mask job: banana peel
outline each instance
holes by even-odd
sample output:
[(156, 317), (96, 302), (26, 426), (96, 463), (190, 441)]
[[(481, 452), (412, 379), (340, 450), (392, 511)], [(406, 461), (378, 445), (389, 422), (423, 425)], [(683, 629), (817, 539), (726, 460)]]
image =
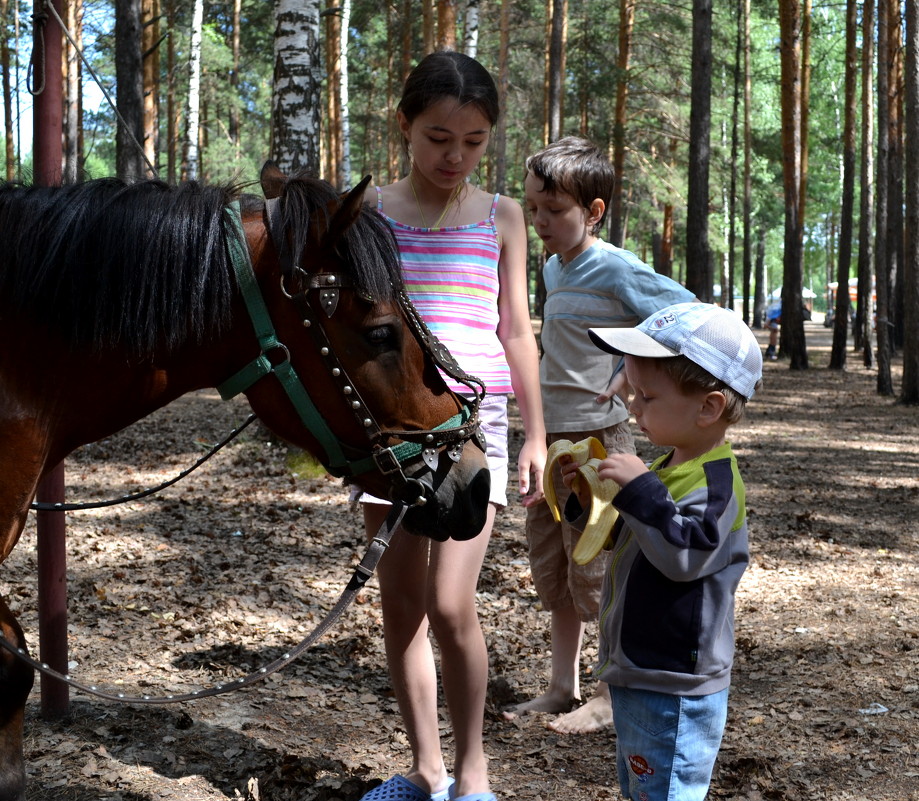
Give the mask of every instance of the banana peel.
[(548, 449), (543, 481), (545, 499), (556, 522), (560, 522), (561, 514), (552, 474), (555, 462), (563, 455), (570, 456), (579, 466), (573, 487), (575, 491), (581, 490), (580, 482), (586, 482), (590, 492), (590, 508), (587, 523), (572, 554), (572, 558), (577, 564), (584, 565), (594, 559), (610, 542), (610, 533), (619, 513), (610, 502), (620, 489), (614, 481), (600, 478), (597, 471), (602, 460), (606, 455), (606, 450), (600, 441), (591, 436), (575, 443), (565, 439), (554, 442)]

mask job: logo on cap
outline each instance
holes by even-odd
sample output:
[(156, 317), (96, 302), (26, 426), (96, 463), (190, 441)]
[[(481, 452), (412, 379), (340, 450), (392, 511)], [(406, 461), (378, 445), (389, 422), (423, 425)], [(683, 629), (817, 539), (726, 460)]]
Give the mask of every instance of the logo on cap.
[(677, 316), (671, 312), (657, 318), (651, 323), (651, 327), (658, 329), (661, 329), (674, 324), (677, 322)]

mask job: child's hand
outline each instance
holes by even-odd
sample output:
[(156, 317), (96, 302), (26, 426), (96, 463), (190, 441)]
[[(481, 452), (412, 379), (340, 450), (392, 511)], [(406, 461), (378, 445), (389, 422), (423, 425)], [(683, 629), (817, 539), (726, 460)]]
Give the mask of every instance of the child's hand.
[(529, 507), (543, 500), (543, 475), (546, 458), (546, 452), (545, 437), (538, 440), (527, 438), (518, 457), (518, 489), (524, 507)]
[(561, 473), (561, 477), (565, 486), (571, 490), (576, 492), (579, 502), (582, 508), (587, 508), (590, 504), (591, 500), (589, 487), (585, 481), (579, 481), (575, 482), (580, 466), (570, 454), (561, 454), (558, 459), (558, 463)]
[(647, 465), (635, 454), (612, 453), (602, 460), (597, 472), (600, 479), (610, 479), (614, 481), (621, 487), (648, 471)]
[(631, 393), (631, 388), (627, 381), (625, 372), (623, 371), (614, 376), (606, 390), (597, 395), (596, 400), (596, 404), (601, 404), (608, 403), (614, 396), (618, 395), (627, 408), (629, 404), (629, 397)]

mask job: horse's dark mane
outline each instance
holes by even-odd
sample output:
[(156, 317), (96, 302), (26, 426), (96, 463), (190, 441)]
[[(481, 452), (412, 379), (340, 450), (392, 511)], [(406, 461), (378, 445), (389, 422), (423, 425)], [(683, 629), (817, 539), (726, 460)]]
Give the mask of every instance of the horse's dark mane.
[[(227, 325), (236, 284), (226, 243), (226, 206), (239, 196), (239, 189), (231, 186), (207, 186), (192, 182), (173, 187), (156, 180), (128, 183), (111, 177), (60, 188), (0, 186), (0, 302), (24, 316), (46, 323), (72, 343), (99, 349), (120, 348), (137, 357), (149, 357), (158, 347), (168, 350), (218, 334)], [(366, 206), (335, 247), (348, 264), (358, 291), (386, 301), (402, 283), (398, 252), (389, 228), (378, 215)], [(308, 248), (306, 239), (311, 220), (326, 230), (326, 204), (337, 199), (338, 193), (324, 182), (299, 175), (285, 185), (285, 222), (297, 254)], [(263, 200), (242, 195), (243, 208), (261, 207)]]
[(198, 341), (227, 322), (236, 281), (229, 269), (224, 227), (225, 207), (237, 193), (233, 188), (204, 186), (193, 182), (173, 187), (156, 180), (128, 183), (112, 177), (56, 188), (5, 186), (0, 189), (0, 297), (19, 312), (46, 322), (72, 343), (102, 349), (118, 347), (135, 356), (147, 356), (158, 347), (170, 349), (189, 341)]

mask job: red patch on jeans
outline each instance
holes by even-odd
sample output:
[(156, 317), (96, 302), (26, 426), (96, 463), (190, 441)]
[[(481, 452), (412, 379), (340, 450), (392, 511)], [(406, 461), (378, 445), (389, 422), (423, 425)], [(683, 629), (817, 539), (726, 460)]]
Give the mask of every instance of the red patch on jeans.
[(644, 757), (637, 755), (630, 755), (628, 758), (628, 762), (632, 772), (639, 776), (647, 775), (649, 776), (654, 774), (654, 770), (649, 765)]

